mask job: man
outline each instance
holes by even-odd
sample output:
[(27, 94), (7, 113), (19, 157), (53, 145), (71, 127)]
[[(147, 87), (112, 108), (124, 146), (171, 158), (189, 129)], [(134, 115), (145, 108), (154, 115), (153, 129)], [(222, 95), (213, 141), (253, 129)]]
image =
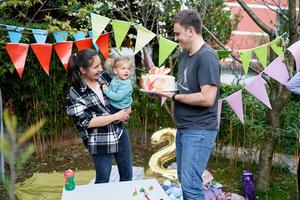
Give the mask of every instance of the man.
[(179, 58), (179, 66), (177, 79), (178, 87), (178, 93), (164, 92), (160, 93), (160, 96), (164, 96), (170, 98), (175, 102), (174, 113), (177, 130), (176, 139), (176, 156), (178, 177), (182, 187), (184, 200), (204, 200), (205, 198), (202, 187), (202, 174), (205, 169), (217, 135), (217, 102), (219, 94), (220, 76), (220, 72), (219, 59), (215, 52), (202, 38), (202, 22), (199, 14), (191, 10), (183, 10), (176, 15), (173, 20), (175, 40), (179, 42), (183, 50)]
[[(297, 74), (289, 80), (286, 86), (288, 90), (298, 95), (300, 95), (300, 72), (297, 72), (299, 73), (295, 73)], [(299, 169), (300, 164), (300, 160), (299, 159), (297, 172), (298, 188), (299, 193), (300, 191), (300, 167)]]

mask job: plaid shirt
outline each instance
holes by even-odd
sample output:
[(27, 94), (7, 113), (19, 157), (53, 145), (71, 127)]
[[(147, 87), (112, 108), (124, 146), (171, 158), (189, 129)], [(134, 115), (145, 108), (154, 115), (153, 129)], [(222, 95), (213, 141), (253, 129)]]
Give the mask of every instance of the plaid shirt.
[[(67, 114), (72, 116), (75, 125), (80, 135), (88, 149), (91, 154), (97, 154), (114, 153), (119, 151), (118, 140), (119, 133), (117, 133), (114, 123), (109, 124), (105, 126), (93, 128), (89, 128), (87, 127), (92, 118), (98, 116), (105, 116), (110, 115), (109, 109), (104, 106), (95, 92), (90, 89), (83, 81), (80, 81), (80, 85), (76, 87), (74, 86), (70, 88), (69, 93), (67, 97)], [(107, 100), (104, 101), (107, 102)]]

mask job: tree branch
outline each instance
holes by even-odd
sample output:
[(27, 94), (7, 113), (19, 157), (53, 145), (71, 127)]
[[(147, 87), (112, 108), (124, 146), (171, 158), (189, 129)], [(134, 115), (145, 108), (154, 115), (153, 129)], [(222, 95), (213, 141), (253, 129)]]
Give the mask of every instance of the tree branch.
[(274, 30), (270, 28), (255, 15), (255, 14), (248, 6), (244, 1), (245, 0), (237, 0), (237, 1), (245, 11), (256, 24), (265, 32), (271, 37), (269, 38), (275, 38), (276, 36), (275, 30)]

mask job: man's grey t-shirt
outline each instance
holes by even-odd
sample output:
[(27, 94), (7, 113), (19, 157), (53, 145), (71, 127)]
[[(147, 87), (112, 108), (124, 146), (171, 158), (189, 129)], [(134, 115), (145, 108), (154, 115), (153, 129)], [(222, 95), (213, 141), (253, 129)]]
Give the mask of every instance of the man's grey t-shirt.
[(175, 101), (175, 105), (174, 112), (176, 125), (177, 129), (182, 130), (189, 130), (193, 129), (200, 130), (213, 130), (217, 129), (217, 103), (219, 95), (220, 75), (220, 69), (218, 56), (215, 52), (209, 45), (205, 43), (197, 52), (190, 56), (188, 52), (185, 49), (180, 56), (179, 61), (179, 67), (177, 79), (179, 94), (185, 94), (201, 92), (200, 86), (205, 85), (214, 85), (218, 87), (218, 92), (213, 106), (209, 107), (198, 106), (194, 106), (185, 104)]

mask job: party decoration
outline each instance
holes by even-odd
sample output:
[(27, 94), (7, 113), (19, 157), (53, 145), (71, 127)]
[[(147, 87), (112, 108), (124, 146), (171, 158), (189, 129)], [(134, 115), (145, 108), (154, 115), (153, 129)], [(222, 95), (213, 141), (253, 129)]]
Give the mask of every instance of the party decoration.
[(300, 55), (299, 57), (300, 53), (300, 40), (296, 42), (286, 49), (289, 50), (291, 52), (294, 57), (296, 63), (297, 71), (297, 72), (300, 71)]
[(152, 59), (149, 54), (147, 50), (145, 49), (144, 53), (145, 52), (144, 58), (145, 56), (144, 60), (145, 58), (146, 64), (146, 65), (149, 69), (155, 66), (152, 60)]
[(216, 52), (220, 60), (221, 60), (228, 57), (232, 52), (233, 51), (227, 50), (217, 50)]
[(81, 31), (78, 32), (73, 34), (74, 39), (76, 40), (80, 40), (85, 38), (85, 33)]
[(67, 69), (69, 59), (71, 55), (72, 48), (72, 44), (74, 44), (70, 41), (66, 41), (68, 42), (61, 42), (54, 44), (54, 48), (57, 54), (63, 65), (65, 70)]
[[(93, 45), (97, 52), (99, 52), (99, 49), (95, 41), (93, 39), (92, 41)], [(92, 39), (93, 37), (93, 35), (92, 31), (89, 31), (88, 34)]]
[(60, 31), (58, 32), (54, 32), (53, 34), (55, 38), (55, 40), (57, 43), (62, 42), (63, 42), (67, 41), (68, 33), (69, 32), (64, 31)]
[(263, 67), (264, 69), (267, 65), (267, 61), (268, 57), (267, 59), (268, 52), (267, 54), (268, 48), (268, 46), (267, 45), (263, 45), (261, 46), (257, 48), (256, 47), (254, 51), (255, 53), (258, 60), (259, 60)]
[(264, 82), (261, 76), (259, 74), (255, 79), (250, 82), (245, 88), (246, 92), (247, 91), (254, 96), (260, 101), (265, 104), (265, 105), (271, 109), (272, 109), (267, 93), (264, 83)]
[(36, 43), (45, 43), (46, 40), (48, 35), (48, 31), (47, 30), (37, 29), (31, 29), (31, 30), (36, 41)]
[(241, 90), (238, 91), (230, 95), (225, 98), (228, 103), (242, 123), (244, 124), (243, 111), (242, 97)]
[(136, 41), (134, 54), (136, 54), (138, 52), (147, 44), (157, 35), (155, 34), (149, 30), (140, 25), (138, 25), (137, 28), (137, 36)]
[(283, 62), (283, 60), (279, 57), (277, 57), (273, 62), (269, 64), (269, 65), (263, 72), (270, 76), (272, 78), (284, 85), (286, 84), (289, 78), (289, 73), (288, 75), (287, 67)]
[(283, 53), (283, 49), (281, 45), (282, 41), (283, 42), (281, 37), (278, 38), (272, 41), (270, 45), (272, 49), (278, 56), (282, 54)]
[(101, 35), (105, 28), (108, 24), (110, 21), (110, 19), (106, 17), (102, 16), (92, 13), (91, 14), (92, 31), (93, 39), (93, 41), (97, 41), (99, 36)]
[(166, 39), (161, 36), (159, 38), (159, 62), (158, 66), (161, 66), (162, 64), (166, 59), (172, 52), (176, 47), (177, 47), (178, 43), (176, 43), (170, 40)]
[(15, 44), (11, 43), (7, 43), (6, 45), (6, 49), (15, 67), (20, 78), (22, 78), (22, 76), (24, 69), (26, 59), (28, 51), (29, 46), (30, 45), (21, 43)]
[(116, 47), (120, 49), (122, 43), (130, 28), (131, 24), (131, 23), (119, 20), (112, 20), (112, 24), (114, 32), (114, 36), (116, 43)]
[(101, 53), (105, 58), (107, 60), (109, 57), (109, 50), (108, 46), (109, 42), (109, 33), (104, 33), (106, 34), (103, 34), (99, 36), (97, 41), (96, 42), (97, 46), (98, 46)]
[(245, 74), (249, 73), (248, 72), (250, 62), (252, 53), (252, 50), (243, 50), (241, 51), (240, 52), (240, 58), (241, 58), (244, 71)]
[(175, 149), (175, 145), (176, 129), (168, 128), (166, 128), (161, 130), (157, 131), (152, 135), (151, 140), (152, 144), (158, 144), (163, 143), (168, 140), (168, 144), (157, 152), (152, 155), (149, 161), (149, 166), (153, 173), (155, 173), (172, 180), (176, 180), (177, 178), (177, 174), (176, 169), (165, 169), (164, 164), (168, 161), (172, 160), (176, 156)]
[(38, 43), (36, 44), (32, 44), (30, 45), (38, 60), (45, 72), (49, 75), (49, 70), (51, 58), (52, 52), (52, 44), (46, 44)]
[(23, 27), (19, 27), (8, 25), (6, 25), (6, 27), (8, 31), (9, 36), (11, 43), (19, 43), (21, 39), (22, 35), (22, 31), (25, 29)]
[(86, 49), (90, 49), (92, 44), (92, 38), (84, 38), (86, 39), (81, 39), (77, 40), (74, 42), (79, 52), (80, 51)]

